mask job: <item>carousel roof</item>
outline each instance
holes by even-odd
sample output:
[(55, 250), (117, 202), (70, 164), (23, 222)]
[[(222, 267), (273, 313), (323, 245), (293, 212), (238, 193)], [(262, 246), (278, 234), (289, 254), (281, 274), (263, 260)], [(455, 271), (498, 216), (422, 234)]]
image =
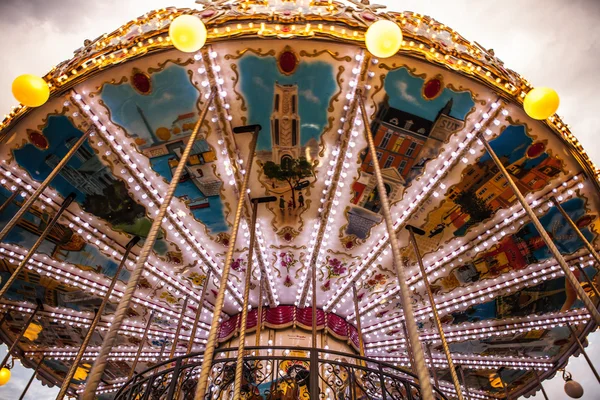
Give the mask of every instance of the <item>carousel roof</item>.
[[(357, 97), (364, 97), (387, 190), (422, 341), (430, 343), (440, 379), (450, 379), (422, 280), (405, 226), (412, 225), (425, 231), (418, 241), (452, 353), (464, 369), (470, 393), (480, 399), (504, 397), (497, 370), (515, 397), (536, 389), (535, 369), (542, 378), (551, 377), (576, 349), (567, 321), (583, 337), (596, 326), (475, 134), (483, 132), (571, 267), (580, 265), (594, 281), (598, 280), (593, 258), (549, 199), (554, 195), (591, 243), (598, 243), (599, 172), (559, 116), (533, 121), (523, 110), (523, 99), (532, 86), (489, 51), (431, 18), (410, 12), (386, 12), (366, 1), (315, 1), (311, 3), (221, 0), (200, 2), (199, 9), (163, 9), (150, 12), (76, 49), (74, 57), (58, 65), (45, 76), (52, 98), (40, 108), (17, 107), (0, 125), (0, 203), (16, 191), (21, 195), (0, 214), (3, 226), (82, 135), (90, 131), (89, 138), (0, 245), (0, 275), (5, 282), (70, 192), (77, 196), (1, 302), (2, 309), (11, 311), (0, 328), (1, 339), (11, 344), (40, 299), (45, 307), (18, 347), (18, 356), (29, 366), (45, 354), (41, 375), (47, 384), (61, 383), (132, 236), (140, 236), (83, 360), (92, 363), (172, 175), (212, 87), (219, 92), (195, 144), (126, 319), (101, 388), (109, 396), (128, 375), (146, 323), (154, 312), (149, 338), (143, 344), (142, 362), (149, 366), (157, 360), (162, 343), (171, 341), (187, 297), (179, 352), (183, 354), (204, 286), (207, 294), (194, 350), (202, 351), (213, 316), (211, 312), (220, 281), (249, 147), (250, 135), (232, 135), (234, 126), (261, 124), (254, 165), (250, 169), (250, 197), (275, 196), (277, 201), (260, 206), (250, 304), (257, 307), (261, 280), (266, 304), (284, 318), (301, 320), (301, 310), (310, 305), (310, 266), (318, 266), (317, 306), (338, 322), (338, 336), (356, 342), (352, 286), (356, 286), (367, 356), (408, 366), (397, 282), (371, 161), (357, 107)], [(236, 246), (223, 313), (222, 340), (232, 336), (241, 307), (249, 239), (250, 205), (248, 201)], [(200, 16), (208, 28), (208, 43), (195, 55), (174, 50), (168, 35), (169, 22), (182, 13)], [(364, 32), (373, 21), (384, 18), (399, 23), (405, 39), (398, 55), (378, 60), (364, 49)], [(80, 390), (87, 374), (82, 367), (72, 387)]]

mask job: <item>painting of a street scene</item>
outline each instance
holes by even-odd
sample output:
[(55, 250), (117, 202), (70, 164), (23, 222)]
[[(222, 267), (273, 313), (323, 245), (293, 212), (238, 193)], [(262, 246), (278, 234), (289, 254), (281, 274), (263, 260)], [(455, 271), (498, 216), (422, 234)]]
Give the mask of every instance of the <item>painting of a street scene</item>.
[[(447, 276), (432, 281), (432, 287), (435, 292), (445, 293), (458, 287), (467, 285), (480, 280), (494, 278), (506, 273), (521, 270), (532, 264), (538, 263), (552, 258), (551, 253), (532, 223), (528, 223), (513, 234), (504, 236), (497, 244), (486, 250), (478, 252), (474, 260), (462, 264), (451, 269)], [(556, 207), (552, 207), (540, 220), (562, 254), (567, 255), (572, 254), (584, 245)], [(581, 198), (575, 198), (563, 203), (562, 206), (587, 239), (592, 243), (596, 236), (589, 228), (596, 217), (585, 212), (585, 201)]]
[[(450, 135), (464, 127), (464, 120), (475, 104), (469, 92), (457, 92), (443, 88), (441, 77), (426, 79), (412, 75), (405, 67), (391, 71), (385, 78), (385, 97), (378, 107), (378, 111), (371, 127), (374, 137), (377, 158), (382, 171), (387, 195), (391, 203), (400, 199), (406, 186), (416, 177), (420, 175), (427, 161), (436, 157)], [(373, 165), (373, 156), (366, 148), (360, 154), (360, 175), (352, 186), (352, 203), (357, 206), (350, 208), (345, 233), (363, 239), (367, 237), (371, 227), (381, 221), (380, 211), (381, 203), (377, 189)]]
[[(114, 277), (117, 269), (117, 263), (103, 254), (95, 247), (87, 243), (83, 237), (73, 229), (61, 223), (57, 223), (40, 246), (37, 253), (47, 255), (53, 259), (66, 262), (75, 266), (82, 271), (87, 271), (103, 275), (109, 278)], [(47, 304), (75, 309), (81, 311), (93, 311), (100, 303), (101, 299), (74, 288), (55, 284), (49, 285), (52, 281), (44, 278), (33, 271), (23, 275), (24, 279), (16, 280), (7, 293), (7, 298), (17, 301), (28, 301), (34, 303), (36, 298), (43, 298)], [(18, 222), (5, 238), (4, 242), (17, 245), (26, 250), (32, 247), (54, 214), (32, 207)], [(3, 281), (7, 280), (18, 261), (15, 257), (11, 257), (9, 251), (2, 251), (0, 261), (0, 275)], [(12, 218), (24, 200), (18, 196), (0, 215), (0, 229)], [(0, 203), (4, 203), (9, 198), (10, 194), (6, 189), (0, 187)], [(118, 278), (125, 283), (129, 277), (129, 271), (123, 269)], [(112, 305), (108, 305), (108, 309), (112, 310)]]
[[(174, 64), (169, 64), (165, 69), (149, 76), (138, 70), (133, 69), (131, 82), (124, 84), (106, 84), (102, 89), (101, 98), (110, 111), (112, 120), (126, 129), (129, 136), (133, 137), (138, 148), (150, 161), (153, 170), (161, 175), (169, 183), (181, 157), (182, 153), (199, 118), (197, 103), (200, 92), (192, 84), (185, 68)], [(209, 145), (202, 130), (193, 146), (191, 154), (176, 190), (175, 195), (186, 203), (194, 217), (205, 225), (211, 233), (217, 234), (228, 230), (220, 194), (223, 183), (215, 174), (216, 151)]]
[[(52, 182), (51, 186), (66, 198), (71, 192), (76, 195), (76, 200), (86, 212), (92, 213), (109, 223), (113, 229), (145, 238), (152, 222), (145, 216), (145, 209), (130, 196), (124, 182), (115, 178), (108, 166), (104, 164), (86, 140)], [(14, 156), (19, 165), (29, 173), (32, 178), (40, 182), (44, 180), (73, 146), (83, 134), (65, 115), (50, 115), (44, 128), (39, 131), (28, 131), (29, 142), (22, 147), (13, 151)], [(159, 253), (164, 253), (168, 247), (163, 240), (158, 240), (154, 248)]]
[(260, 124), (263, 128), (258, 138), (256, 157), (260, 172), (260, 181), (267, 195), (278, 197), (273, 209), (278, 226), (295, 226), (300, 215), (310, 207), (309, 196), (310, 187), (316, 178), (313, 172), (318, 158), (320, 138), (327, 124), (328, 105), (336, 89), (336, 85), (332, 65), (321, 61), (307, 61), (299, 59), (298, 64), (292, 72), (284, 73), (279, 64), (282, 56), (292, 54), (292, 50), (288, 49), (276, 57), (260, 57), (253, 55), (244, 55), (239, 61), (241, 91), (248, 105), (248, 124)]

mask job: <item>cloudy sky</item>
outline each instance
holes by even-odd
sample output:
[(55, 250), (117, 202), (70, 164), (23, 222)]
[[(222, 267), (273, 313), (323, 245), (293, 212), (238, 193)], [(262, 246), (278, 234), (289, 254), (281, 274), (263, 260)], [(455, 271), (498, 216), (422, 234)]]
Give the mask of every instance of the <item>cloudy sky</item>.
[[(600, 58), (600, 0), (508, 0), (500, 1), (462, 0), (380, 0), (375, 2), (399, 11), (407, 10), (429, 15), (450, 26), (467, 38), (493, 49), (506, 66), (519, 72), (537, 86), (552, 86), (562, 98), (559, 113), (570, 126), (596, 164), (600, 164), (600, 148), (597, 129), (600, 124), (600, 98), (595, 91), (600, 89), (598, 69)], [(167, 6), (194, 7), (193, 0), (0, 0), (0, 48), (3, 54), (0, 80), (0, 115), (6, 114), (15, 103), (10, 93), (11, 82), (17, 76), (24, 73), (43, 75), (54, 65), (72, 56), (72, 51), (80, 47), (86, 38), (92, 39), (119, 26), (149, 10)], [(570, 362), (569, 368), (587, 391), (583, 399), (596, 399), (598, 385), (581, 357)], [(11, 384), (0, 388), (0, 399), (17, 399), (31, 372), (16, 369)], [(40, 400), (53, 399), (57, 392), (35, 384), (27, 398)], [(561, 378), (545, 383), (551, 399), (564, 399)], [(590, 340), (589, 350), (593, 359), (600, 360), (600, 338), (597, 332)]]

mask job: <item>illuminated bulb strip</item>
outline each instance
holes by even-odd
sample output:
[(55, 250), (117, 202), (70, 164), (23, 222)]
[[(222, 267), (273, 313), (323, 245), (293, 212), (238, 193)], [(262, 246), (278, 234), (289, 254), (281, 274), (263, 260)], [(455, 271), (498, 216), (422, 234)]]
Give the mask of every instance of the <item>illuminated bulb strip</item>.
[[(92, 295), (96, 295), (100, 297), (105, 296), (109, 286), (110, 282), (102, 282), (104, 279), (92, 274), (90, 271), (86, 273), (72, 264), (55, 260), (45, 255), (36, 253), (29, 262), (27, 266), (28, 270), (33, 270), (41, 276), (45, 276), (59, 283), (82, 289)], [(180, 311), (173, 309), (168, 309), (155, 302), (147, 300), (147, 295), (140, 293), (134, 295), (134, 301), (156, 311), (158, 316), (165, 314), (167, 318), (178, 316)], [(11, 263), (16, 263), (20, 260), (24, 259), (27, 250), (15, 245), (0, 243), (0, 258), (4, 258)], [(121, 288), (115, 286), (110, 298), (119, 298), (123, 296), (124, 285), (121, 284)], [(201, 322), (200, 326), (206, 329), (207, 325)], [(186, 316), (190, 323), (193, 319)]]
[[(67, 323), (71, 325), (84, 326), (89, 326), (94, 317), (93, 313), (72, 310), (67, 308), (61, 309), (56, 307), (50, 308), (46, 307), (46, 311), (39, 311), (38, 314), (53, 320), (55, 322)], [(34, 307), (25, 302), (19, 303), (10, 302), (3, 301), (0, 306), (4, 310), (13, 310), (21, 312), (31, 313), (34, 311)], [(135, 335), (140, 334), (144, 331), (142, 322), (126, 320), (121, 329), (124, 333), (130, 333)], [(156, 338), (167, 337), (175, 338), (175, 335), (169, 331), (154, 328), (150, 330), (150, 336), (155, 336)], [(101, 330), (106, 330), (113, 318), (112, 316), (104, 316), (105, 321), (101, 320), (99, 324)], [(185, 316), (185, 322), (182, 326), (191, 329), (193, 322), (192, 318)], [(211, 327), (206, 323), (202, 322), (198, 325), (206, 331)], [(190, 339), (190, 335), (180, 335), (181, 340)], [(205, 343), (205, 340), (197, 338), (196, 342)], [(163, 317), (170, 321), (170, 316), (167, 315)], [(162, 317), (161, 313), (156, 314)]]
[[(83, 237), (87, 239), (89, 245), (93, 245), (108, 256), (120, 262), (123, 253), (121, 248), (115, 248), (112, 244), (108, 244), (106, 233), (101, 233), (95, 225), (101, 225), (96, 217), (81, 211), (76, 216), (68, 208), (63, 214), (60, 221), (63, 222)], [(184, 292), (189, 292), (189, 289), (172, 278), (174, 274), (164, 271), (157, 271), (152, 261), (156, 262), (157, 256), (151, 255), (148, 265), (154, 277), (153, 281), (167, 279), (170, 285), (174, 286), (173, 290), (178, 294), (179, 291)], [(57, 210), (60, 206), (60, 201), (61, 197), (57, 196), (57, 192), (49, 188), (44, 191), (52, 194), (46, 196), (46, 200), (40, 200), (42, 209), (48, 205)], [(3, 171), (3, 175), (10, 179), (17, 185), (23, 185), (30, 180), (36, 186), (39, 185), (29, 178), (25, 172), (21, 171), (23, 178), (17, 177), (16, 172)], [(30, 183), (23, 188), (32, 192), (35, 190)], [(131, 268), (136, 264), (130, 260), (128, 264)], [(105, 280), (106, 285), (110, 285), (110, 279)], [(193, 293), (197, 301), (199, 301), (198, 295)], [(126, 286), (117, 283), (116, 289), (120, 286)], [(8, 181), (2, 184), (11, 184)], [(168, 284), (167, 289), (172, 288)], [(17, 170), (14, 166), (12, 170)]]
[[(409, 187), (411, 193), (406, 193), (401, 201), (393, 208), (392, 213), (399, 213), (399, 209), (403, 209), (401, 216), (394, 222), (394, 230), (397, 231), (429, 197), (439, 185), (442, 189), (446, 186), (441, 182), (444, 176), (463, 158), (464, 154), (476, 140), (476, 136), (480, 131), (485, 130), (486, 134), (492, 134), (491, 130), (486, 128), (489, 124), (500, 125), (496, 117), (503, 110), (499, 103), (495, 102), (488, 111), (482, 113), (479, 122), (475, 123), (458, 147), (452, 151), (448, 150), (435, 160), (444, 160), (443, 165), (433, 171), (433, 165), (427, 168), (432, 170), (430, 175), (424, 176), (421, 180), (428, 183)], [(349, 287), (366, 270), (367, 274), (375, 270), (375, 261), (382, 251), (389, 246), (388, 234), (386, 232), (372, 248), (362, 262), (337, 290), (333, 296), (324, 308), (335, 313), (335, 306), (344, 294), (348, 294)], [(412, 201), (414, 192), (421, 190), (414, 197), (415, 201), (406, 206), (405, 201)]]
[[(497, 369), (503, 367), (514, 369), (529, 369), (534, 368), (540, 370), (546, 371), (554, 367), (554, 363), (540, 361), (534, 358), (529, 359), (523, 358), (514, 361), (508, 360), (501, 360), (494, 357), (485, 358), (485, 357), (474, 359), (462, 357), (456, 353), (452, 355), (453, 360), (456, 364), (473, 369)], [(371, 358), (390, 363), (401, 363), (410, 365), (410, 357), (369, 356)], [(448, 368), (448, 364), (444, 354), (433, 354), (433, 365), (437, 368)], [(431, 367), (431, 362), (429, 358), (425, 362)]]
[[(472, 305), (487, 301), (501, 294), (518, 290), (525, 287), (538, 285), (543, 281), (550, 280), (564, 275), (561, 268), (556, 264), (551, 264), (552, 260), (549, 259), (542, 263), (533, 265), (523, 270), (510, 273), (510, 280), (502, 279), (498, 277), (482, 282), (488, 286), (482, 288), (478, 288), (479, 294), (472, 293), (462, 294), (462, 289), (456, 290), (456, 297), (452, 299), (438, 302), (438, 310), (441, 317), (453, 312), (468, 308)], [(396, 317), (390, 320), (366, 327), (363, 331), (366, 334), (392, 326), (396, 325), (402, 318)], [(594, 262), (593, 257), (590, 253), (585, 256), (577, 255), (567, 257), (567, 261), (572, 265), (578, 263), (584, 268), (586, 263), (593, 266)], [(415, 316), (424, 320), (430, 317), (431, 309), (427, 304), (426, 306), (415, 311)], [(571, 270), (575, 271), (575, 266), (570, 266)]]
[[(200, 61), (202, 65), (198, 70), (203, 86), (208, 86), (211, 79), (212, 85), (216, 86), (219, 95), (215, 99), (215, 115), (212, 120), (216, 125), (223, 148), (221, 154), (228, 156), (224, 161), (227, 175), (231, 177), (229, 183), (238, 192), (238, 201), (244, 201), (249, 215), (251, 208), (246, 194), (240, 194), (239, 190), (246, 168), (243, 164), (243, 158), (235, 140), (229, 140), (234, 150), (230, 151), (224, 143), (223, 134), (218, 123), (219, 116), (224, 116), (221, 122), (227, 133), (228, 137), (232, 138), (231, 122), (233, 118), (230, 104), (226, 101), (227, 91), (224, 86), (224, 79), (220, 76), (221, 66), (217, 63), (218, 54), (210, 45), (207, 50), (208, 66), (200, 53), (193, 58)], [(264, 239), (258, 220), (254, 231), (256, 235), (254, 254), (261, 273), (259, 279), (263, 278), (268, 283), (266, 292), (269, 304), (279, 305), (277, 287), (274, 281), (274, 274), (270, 264), (265, 262), (268, 258)], [(246, 232), (243, 236), (249, 237), (248, 227), (251, 219), (248, 217), (242, 227)], [(232, 168), (231, 165), (236, 165), (237, 175)], [(249, 239), (246, 244), (249, 248)], [(204, 73), (207, 77), (201, 77)], [(248, 188), (248, 195), (251, 189)]]
[[(507, 226), (513, 224), (512, 229), (514, 232), (517, 228), (517, 224), (523, 225), (527, 219), (524, 212), (516, 212), (510, 217), (505, 218), (501, 223), (497, 224), (489, 229), (483, 228), (484, 235), (479, 235), (474, 243), (473, 239), (470, 245), (464, 245), (442, 258), (442, 262), (436, 262), (434, 266), (428, 266), (426, 270), (428, 274), (432, 274), (436, 277), (440, 275), (439, 269), (442, 273), (446, 271), (446, 265), (455, 266), (451, 263), (462, 254), (472, 249), (479, 253), (481, 247), (487, 247), (491, 245), (487, 242), (492, 242), (492, 246), (507, 234), (503, 229)], [(577, 175), (541, 195), (535, 199), (529, 201), (532, 208), (541, 214), (547, 211), (550, 206), (548, 202), (550, 196), (558, 194), (561, 199), (570, 198), (574, 193), (573, 189), (576, 187), (580, 189), (584, 186), (580, 181), (580, 177)], [(369, 302), (360, 308), (361, 315), (381, 305), (383, 301), (396, 295), (400, 289), (394, 288), (389, 292), (378, 298)], [(456, 289), (457, 291), (472, 290), (477, 290), (480, 285), (489, 285), (478, 290), (478, 296), (482, 295), (491, 295), (491, 291), (488, 287), (496, 284), (490, 284), (491, 279), (486, 279), (477, 283), (477, 288), (468, 287)], [(408, 279), (408, 283), (413, 291), (416, 290), (416, 285), (422, 286), (422, 279), (419, 271), (414, 269), (412, 276)], [(436, 304), (442, 304), (448, 301), (448, 297), (452, 298), (452, 292), (438, 297)], [(529, 267), (534, 274), (541, 268)], [(347, 318), (349, 320), (354, 319), (354, 314), (352, 311)], [(359, 279), (363, 281), (369, 278), (364, 275)], [(465, 300), (465, 296), (462, 296), (461, 302)], [(414, 310), (417, 315), (419, 310)], [(516, 273), (523, 273), (521, 270)], [(482, 292), (487, 289), (486, 293)], [(498, 281), (495, 277), (494, 281)]]
[[(148, 163), (147, 159), (137, 152), (129, 154), (127, 151), (132, 143), (116, 131), (111, 133), (107, 129), (107, 124), (103, 124), (89, 105), (85, 103), (82, 96), (74, 91), (72, 98), (90, 121), (97, 127), (98, 136), (104, 138), (95, 144), (96, 148), (104, 147), (105, 141), (109, 148), (107, 156), (112, 154), (118, 158), (119, 162), (127, 167), (129, 177), (125, 180), (130, 184), (137, 181), (140, 188), (155, 185), (161, 189), (165, 189), (163, 180), (153, 171), (153, 176), (147, 178), (144, 173), (138, 169), (138, 163)], [(201, 258), (208, 267), (213, 269), (214, 273), (219, 280), (222, 271), (198, 240), (197, 235), (192, 235), (179, 216), (173, 209), (177, 208), (186, 215), (182, 201), (177, 198), (173, 198), (166, 220), (171, 220), (171, 225), (178, 231), (174, 233), (175, 238), (181, 236), (179, 243), (181, 245), (187, 242), (190, 246), (199, 251), (193, 253)], [(154, 189), (145, 193), (149, 197), (153, 197), (156, 202), (143, 200), (148, 209), (155, 209), (153, 213), (158, 213), (158, 206), (163, 200), (159, 193), (163, 191)], [(226, 283), (230, 290), (232, 299), (241, 304), (241, 293), (231, 281)], [(196, 298), (196, 301), (200, 301), (199, 294), (179, 280), (179, 284), (185, 287), (186, 291)], [(116, 135), (124, 145), (116, 143)], [(135, 191), (129, 191), (136, 198)], [(122, 175), (128, 173), (121, 170)], [(168, 274), (166, 270), (161, 273)], [(168, 224), (163, 228), (168, 229)], [(152, 169), (148, 165), (148, 170)], [(175, 279), (180, 280), (177, 276)]]
[[(312, 286), (312, 282), (308, 278), (308, 273), (315, 264), (322, 270), (332, 225), (335, 220), (336, 208), (343, 193), (342, 191), (344, 187), (352, 177), (347, 174), (352, 165), (348, 161), (354, 158), (353, 150), (356, 145), (356, 138), (359, 134), (357, 128), (362, 122), (358, 116), (358, 107), (355, 100), (356, 94), (361, 78), (360, 74), (369, 58), (365, 57), (365, 53), (362, 49), (355, 55), (356, 65), (352, 70), (353, 76), (349, 82), (350, 89), (346, 95), (347, 102), (344, 107), (338, 131), (338, 138), (331, 153), (333, 157), (329, 162), (329, 168), (326, 172), (323, 193), (320, 203), (319, 214), (316, 225), (312, 230), (310, 244), (312, 248), (308, 257), (308, 268), (303, 269), (297, 294), (295, 305), (306, 304), (309, 291), (315, 290)], [(344, 135), (344, 128), (348, 122), (348, 127)], [(338, 218), (343, 217), (342, 212)], [(370, 78), (370, 74), (365, 74)]]
[[(473, 328), (469, 328), (467, 324), (455, 326), (451, 325), (444, 326), (444, 332), (448, 342), (456, 342), (489, 338), (491, 336), (513, 335), (517, 333), (522, 333), (534, 330), (547, 329), (551, 329), (555, 327), (564, 325), (568, 322), (574, 324), (587, 323), (589, 320), (589, 315), (579, 310), (572, 310), (562, 313), (555, 313), (537, 316), (537, 319), (524, 317), (526, 318), (501, 320), (497, 321), (486, 321), (486, 324), (472, 324)], [(365, 347), (370, 349), (375, 348), (385, 348), (389, 350), (394, 345), (404, 345), (406, 341), (403, 337), (402, 339), (390, 339), (366, 343)], [(432, 329), (420, 333), (420, 340), (435, 343), (439, 342), (439, 334)]]
[[(94, 317), (93, 313), (77, 312), (67, 309), (61, 310), (54, 308), (46, 311), (38, 311), (38, 315), (45, 317), (49, 320), (67, 325), (81, 327), (89, 327)], [(125, 321), (119, 332), (124, 335), (142, 337), (142, 333), (144, 332), (144, 328), (138, 325), (137, 321)], [(23, 313), (33, 313), (35, 308), (29, 305), (21, 305), (9, 303), (0, 303), (1, 310), (14, 310)], [(147, 338), (152, 339), (174, 338), (176, 336), (168, 331), (154, 328), (150, 328)], [(104, 331), (108, 329), (113, 316), (104, 316), (104, 321), (100, 321), (97, 329)], [(186, 318), (187, 324), (182, 325), (191, 330), (193, 323), (190, 318)], [(206, 339), (195, 337), (194, 342), (202, 344), (206, 344)], [(179, 335), (180, 340), (190, 340), (190, 335)], [(209, 324), (202, 324), (203, 330), (209, 330)]]

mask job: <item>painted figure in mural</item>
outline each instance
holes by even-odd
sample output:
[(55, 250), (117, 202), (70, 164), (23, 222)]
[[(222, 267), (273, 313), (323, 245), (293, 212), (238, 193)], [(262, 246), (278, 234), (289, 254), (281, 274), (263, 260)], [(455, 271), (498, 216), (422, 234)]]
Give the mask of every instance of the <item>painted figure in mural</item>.
[(305, 206), (304, 201), (304, 197), (302, 193), (303, 192), (299, 192), (298, 197), (298, 203), (300, 208), (304, 208)]

